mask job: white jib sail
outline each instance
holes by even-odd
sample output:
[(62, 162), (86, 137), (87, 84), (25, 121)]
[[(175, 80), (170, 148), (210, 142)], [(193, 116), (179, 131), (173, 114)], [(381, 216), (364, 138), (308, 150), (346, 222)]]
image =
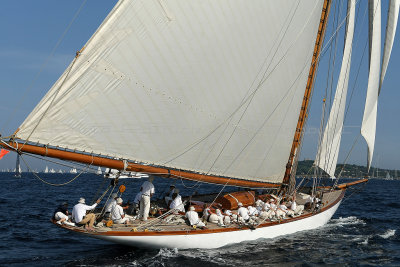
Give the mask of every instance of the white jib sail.
[(86, 45), (80, 56), (64, 73), (21, 125), (18, 137), (30, 141), (168, 167), (245, 179), (275, 182), (282, 182), (295, 131), (308, 76), (323, 5), (323, 0), (282, 0), (276, 1), (254, 0), (170, 0), (161, 2), (156, 0), (120, 1)]
[(335, 177), (335, 171), (337, 163), (343, 125), (349, 77), (351, 61), (352, 46), (354, 31), (355, 9), (356, 0), (349, 0), (348, 5), (346, 35), (343, 53), (343, 58), (335, 95), (328, 121), (324, 131), (322, 140), (319, 146), (315, 161), (315, 165), (327, 172), (331, 177)]
[(399, 12), (400, 4), (400, 0), (391, 0), (389, 6), (387, 21), (386, 31), (386, 35), (385, 39), (383, 56), (382, 63), (382, 69), (380, 79), (379, 92), (379, 94), (381, 89), (382, 85), (386, 72), (390, 57), (392, 49), (396, 31)]
[(373, 155), (375, 139), (376, 129), (377, 108), (380, 74), (381, 40), (381, 4), (380, 0), (369, 0), (369, 25), (370, 53), (368, 87), (361, 129), (361, 133), (367, 143), (368, 148), (367, 165), (368, 171), (370, 167)]

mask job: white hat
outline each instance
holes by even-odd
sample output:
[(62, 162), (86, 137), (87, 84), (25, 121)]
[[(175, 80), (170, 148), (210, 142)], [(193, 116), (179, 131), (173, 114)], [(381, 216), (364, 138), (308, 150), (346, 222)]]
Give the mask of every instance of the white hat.
[(271, 202), (276, 200), (271, 198), (269, 201)]
[(123, 202), (122, 198), (117, 198), (117, 201), (116, 199), (117, 204), (119, 204)]
[(195, 207), (194, 206), (190, 206), (189, 210), (190, 208), (190, 211), (195, 211)]
[(111, 196), (113, 199), (117, 197), (118, 197), (118, 193), (113, 193)]
[(82, 204), (85, 204), (85, 199), (82, 197), (81, 197), (78, 202)]
[(230, 210), (227, 210), (226, 209), (225, 214), (229, 216), (233, 214), (232, 213)]
[(244, 205), (240, 202), (238, 202), (238, 206), (240, 207)]

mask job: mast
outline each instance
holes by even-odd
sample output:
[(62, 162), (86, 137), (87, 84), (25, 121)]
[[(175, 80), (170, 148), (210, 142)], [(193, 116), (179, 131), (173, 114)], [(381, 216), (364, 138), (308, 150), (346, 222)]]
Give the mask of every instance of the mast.
[(142, 172), (170, 178), (184, 179), (187, 180), (198, 181), (206, 183), (221, 184), (230, 186), (234, 186), (254, 188), (278, 188), (281, 184), (277, 184), (255, 181), (245, 180), (229, 177), (214, 176), (205, 174), (192, 172), (184, 170), (168, 169), (170, 168), (146, 165), (124, 161), (126, 160), (109, 158), (105, 156), (89, 154), (90, 153), (82, 153), (75, 151), (69, 151), (58, 148), (52, 148), (44, 146), (25, 144), (23, 146), (15, 141), (5, 143), (0, 143), (0, 146), (10, 149), (11, 146), (19, 152), (22, 152), (39, 155), (46, 157), (57, 158), (62, 160), (71, 161), (98, 166), (103, 167), (127, 171)]
[(298, 151), (303, 135), (303, 129), (307, 116), (311, 94), (314, 83), (320, 53), (323, 42), (324, 37), (329, 14), (331, 1), (329, 0), (325, 0), (322, 10), (321, 17), (316, 40), (308, 78), (306, 87), (300, 112), (298, 121), (289, 157), (283, 181), (283, 184), (288, 184), (290, 181), (290, 177), (295, 175), (296, 167), (293, 168), (293, 164), (298, 155)]

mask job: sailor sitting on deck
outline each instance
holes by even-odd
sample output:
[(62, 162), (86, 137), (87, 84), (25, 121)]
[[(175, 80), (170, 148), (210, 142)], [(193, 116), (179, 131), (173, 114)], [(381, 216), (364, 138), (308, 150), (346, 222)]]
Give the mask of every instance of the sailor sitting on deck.
[(251, 206), (248, 206), (247, 208), (249, 212), (249, 215), (250, 217), (254, 216), (258, 216), (259, 212), (258, 211), (255, 207)]
[(301, 215), (304, 209), (304, 205), (298, 205), (296, 202), (296, 196), (294, 195), (291, 199), (289, 203), (290, 204), (290, 208), (293, 212), (293, 214), (294, 216), (299, 215)]
[(231, 224), (232, 212), (229, 210), (227, 210), (223, 209), (223, 222), (226, 226), (227, 225)]
[(173, 199), (169, 207), (171, 210), (174, 209), (181, 212), (185, 212), (184, 204), (183, 204), (181, 196), (179, 194), (179, 189), (175, 189), (173, 195), (172, 194), (172, 199)]
[(85, 199), (81, 197), (79, 201), (78, 200), (79, 203), (74, 206), (72, 212), (72, 218), (75, 223), (82, 225), (84, 225), (86, 230), (94, 231), (93, 225), (95, 221), (95, 214), (92, 213), (86, 214), (86, 210), (87, 211), (93, 210), (100, 202), (100, 198), (91, 206), (86, 205), (85, 203)]
[(71, 221), (70, 223), (69, 220), (71, 216), (69, 216), (68, 208), (68, 204), (67, 202), (63, 202), (62, 205), (58, 206), (54, 213), (53, 217), (56, 221), (57, 219), (57, 224), (66, 224), (71, 226), (75, 226), (74, 225)]
[(293, 218), (294, 213), (295, 212), (289, 209), (288, 208), (285, 204), (286, 203), (282, 203), (278, 208), (276, 212), (278, 218), (284, 218), (286, 216), (292, 216)]
[(117, 193), (113, 193), (111, 196), (111, 198), (106, 202), (105, 207), (105, 211), (106, 217), (109, 217), (111, 212), (113, 208), (117, 203), (116, 202), (117, 197), (118, 199), (118, 195)]
[(121, 198), (117, 198), (115, 207), (114, 205), (111, 212), (111, 219), (112, 219), (114, 223), (121, 224), (125, 224), (129, 223), (129, 219), (132, 219), (132, 217), (128, 215), (125, 214), (122, 207), (123, 200)]
[(188, 212), (186, 212), (185, 216), (188, 220), (191, 226), (201, 227), (205, 227), (205, 224), (200, 220), (198, 215), (193, 206), (190, 206)]
[(256, 208), (257, 209), (260, 214), (265, 203), (260, 199), (258, 199), (255, 204)]
[(175, 185), (170, 185), (170, 186), (169, 190), (164, 198), (166, 204), (168, 207), (170, 203), (173, 199), (172, 196), (175, 190)]
[(140, 201), (141, 199), (142, 193), (140, 192), (138, 193), (137, 193), (133, 202), (133, 207), (132, 214), (137, 215), (139, 214)]
[(250, 218), (248, 209), (242, 206), (244, 205), (240, 202), (238, 204), (239, 209), (238, 210), (238, 222), (241, 223), (245, 223), (249, 222)]
[(222, 214), (220, 209), (216, 209), (216, 213), (215, 214), (211, 212), (209, 219), (209, 222), (218, 224), (218, 226), (225, 226), (224, 223), (224, 216)]

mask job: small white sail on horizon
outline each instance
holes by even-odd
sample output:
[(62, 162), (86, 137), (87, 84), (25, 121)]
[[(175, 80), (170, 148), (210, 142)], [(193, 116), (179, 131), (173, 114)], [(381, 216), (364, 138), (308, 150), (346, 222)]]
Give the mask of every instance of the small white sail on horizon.
[(48, 173), (49, 171), (48, 166), (46, 166), (44, 172), (44, 173)]
[(98, 167), (98, 168), (96, 172), (97, 175), (101, 175), (102, 173), (101, 167)]
[(345, 108), (346, 106), (346, 99), (349, 79), (351, 60), (351, 55), (354, 31), (355, 9), (355, 0), (348, 0), (348, 6), (346, 32), (345, 36), (346, 36), (340, 73), (334, 98), (328, 121), (324, 131), (321, 143), (319, 145), (318, 150), (314, 164), (322, 169), (329, 174), (331, 178), (335, 178), (335, 172), (337, 163), (343, 126)]

